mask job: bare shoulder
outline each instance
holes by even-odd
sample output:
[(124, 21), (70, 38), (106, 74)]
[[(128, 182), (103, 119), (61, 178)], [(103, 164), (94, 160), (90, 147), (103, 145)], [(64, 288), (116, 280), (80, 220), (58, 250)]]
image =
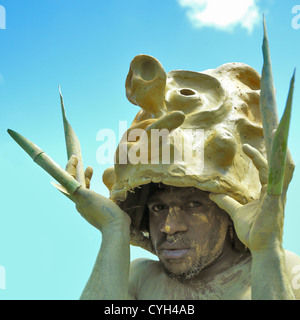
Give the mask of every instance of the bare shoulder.
[(142, 284), (143, 284), (145, 278), (151, 278), (156, 276), (161, 270), (159, 261), (144, 258), (140, 258), (132, 261), (130, 265), (129, 282), (129, 294), (133, 299), (137, 299), (137, 294), (141, 285)]
[(295, 296), (297, 300), (300, 300), (300, 257), (291, 251), (285, 250), (285, 254), (286, 266), (287, 272), (290, 279), (291, 283)]
[(160, 265), (159, 261), (144, 258), (140, 258), (140, 259), (133, 260), (130, 265), (130, 276), (131, 280), (136, 281), (140, 280), (151, 273), (157, 273), (161, 271)]

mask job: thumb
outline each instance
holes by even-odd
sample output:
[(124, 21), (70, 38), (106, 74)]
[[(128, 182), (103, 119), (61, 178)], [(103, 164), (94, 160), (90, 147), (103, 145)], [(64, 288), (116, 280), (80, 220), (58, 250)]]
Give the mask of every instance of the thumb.
[(236, 211), (238, 211), (236, 210), (242, 206), (242, 205), (234, 199), (229, 196), (224, 194), (220, 194), (210, 193), (209, 196), (210, 200), (211, 200), (216, 203), (219, 207), (227, 212), (233, 221), (234, 221)]

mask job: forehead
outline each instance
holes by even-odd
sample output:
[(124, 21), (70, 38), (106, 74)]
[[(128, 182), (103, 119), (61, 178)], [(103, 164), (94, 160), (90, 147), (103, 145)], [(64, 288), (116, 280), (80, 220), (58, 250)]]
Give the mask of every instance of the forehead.
[(158, 187), (151, 192), (148, 198), (148, 203), (151, 202), (159, 200), (164, 201), (175, 199), (178, 201), (183, 201), (187, 199), (194, 198), (200, 199), (203, 200), (209, 200), (208, 193), (193, 187), (178, 187), (168, 186), (164, 186), (162, 187)]

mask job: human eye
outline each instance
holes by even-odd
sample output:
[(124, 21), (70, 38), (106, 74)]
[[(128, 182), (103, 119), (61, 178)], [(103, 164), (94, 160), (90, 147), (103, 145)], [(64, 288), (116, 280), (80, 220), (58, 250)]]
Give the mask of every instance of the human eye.
[(201, 202), (197, 201), (192, 201), (188, 202), (187, 206), (190, 208), (200, 207), (202, 204)]
[(161, 211), (165, 209), (165, 206), (161, 204), (156, 204), (151, 207), (151, 211), (156, 212), (157, 212)]

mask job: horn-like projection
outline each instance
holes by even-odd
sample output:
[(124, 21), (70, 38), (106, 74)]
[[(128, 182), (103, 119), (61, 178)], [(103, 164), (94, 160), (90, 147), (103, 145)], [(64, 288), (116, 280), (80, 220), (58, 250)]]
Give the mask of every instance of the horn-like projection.
[(152, 124), (150, 125), (146, 128), (146, 132), (151, 132), (152, 129), (159, 129), (157, 130), (166, 129), (170, 131), (171, 131), (181, 126), (185, 119), (185, 114), (181, 111), (173, 111), (161, 117), (156, 121)]
[(9, 134), (25, 151), (33, 160), (57, 181), (72, 195), (81, 187), (81, 184), (78, 182), (69, 174), (64, 170), (41, 149), (36, 145), (32, 142), (18, 133), (12, 130), (8, 129)]
[(287, 146), (291, 114), (293, 94), (295, 77), (295, 70), (292, 78), (287, 101), (284, 113), (274, 136), (271, 152), (271, 157), (269, 165), (269, 173), (268, 188), (267, 192), (270, 194), (278, 195), (282, 193), (283, 187), (285, 169), (287, 150)]
[(157, 117), (161, 116), (166, 112), (165, 99), (166, 74), (162, 66), (159, 61), (152, 57), (147, 55), (138, 55), (132, 60), (129, 72), (127, 76), (125, 87), (126, 87), (126, 96), (131, 103), (138, 105), (145, 110)]
[(83, 165), (81, 152), (81, 148), (80, 143), (74, 131), (70, 125), (66, 117), (63, 98), (60, 87), (59, 86), (59, 90), (61, 105), (63, 120), (64, 128), (67, 153), (68, 160), (70, 159), (72, 155), (76, 156), (78, 160), (78, 163), (76, 169), (76, 179), (81, 185), (85, 187), (85, 178)]
[(292, 104), (295, 75), (295, 71), (292, 78), (287, 102), (284, 114), (279, 125), (278, 115), (276, 101), (275, 90), (273, 82), (273, 78), (269, 46), (265, 19), (263, 19), (264, 34), (263, 45), (263, 55), (264, 61), (261, 82), (260, 105), (263, 128), (268, 160), (269, 168), (268, 193), (276, 195), (282, 194), (283, 190), (287, 188), (292, 178), (294, 168), (294, 164), (290, 153), (287, 146)]
[(263, 58), (264, 60), (262, 72), (261, 83), (260, 104), (264, 135), (266, 146), (268, 162), (270, 162), (273, 135), (273, 131), (277, 128), (278, 124), (278, 114), (276, 101), (275, 90), (273, 82), (273, 77), (269, 46), (266, 25), (264, 17), (263, 22), (264, 34), (262, 51), (263, 49)]

